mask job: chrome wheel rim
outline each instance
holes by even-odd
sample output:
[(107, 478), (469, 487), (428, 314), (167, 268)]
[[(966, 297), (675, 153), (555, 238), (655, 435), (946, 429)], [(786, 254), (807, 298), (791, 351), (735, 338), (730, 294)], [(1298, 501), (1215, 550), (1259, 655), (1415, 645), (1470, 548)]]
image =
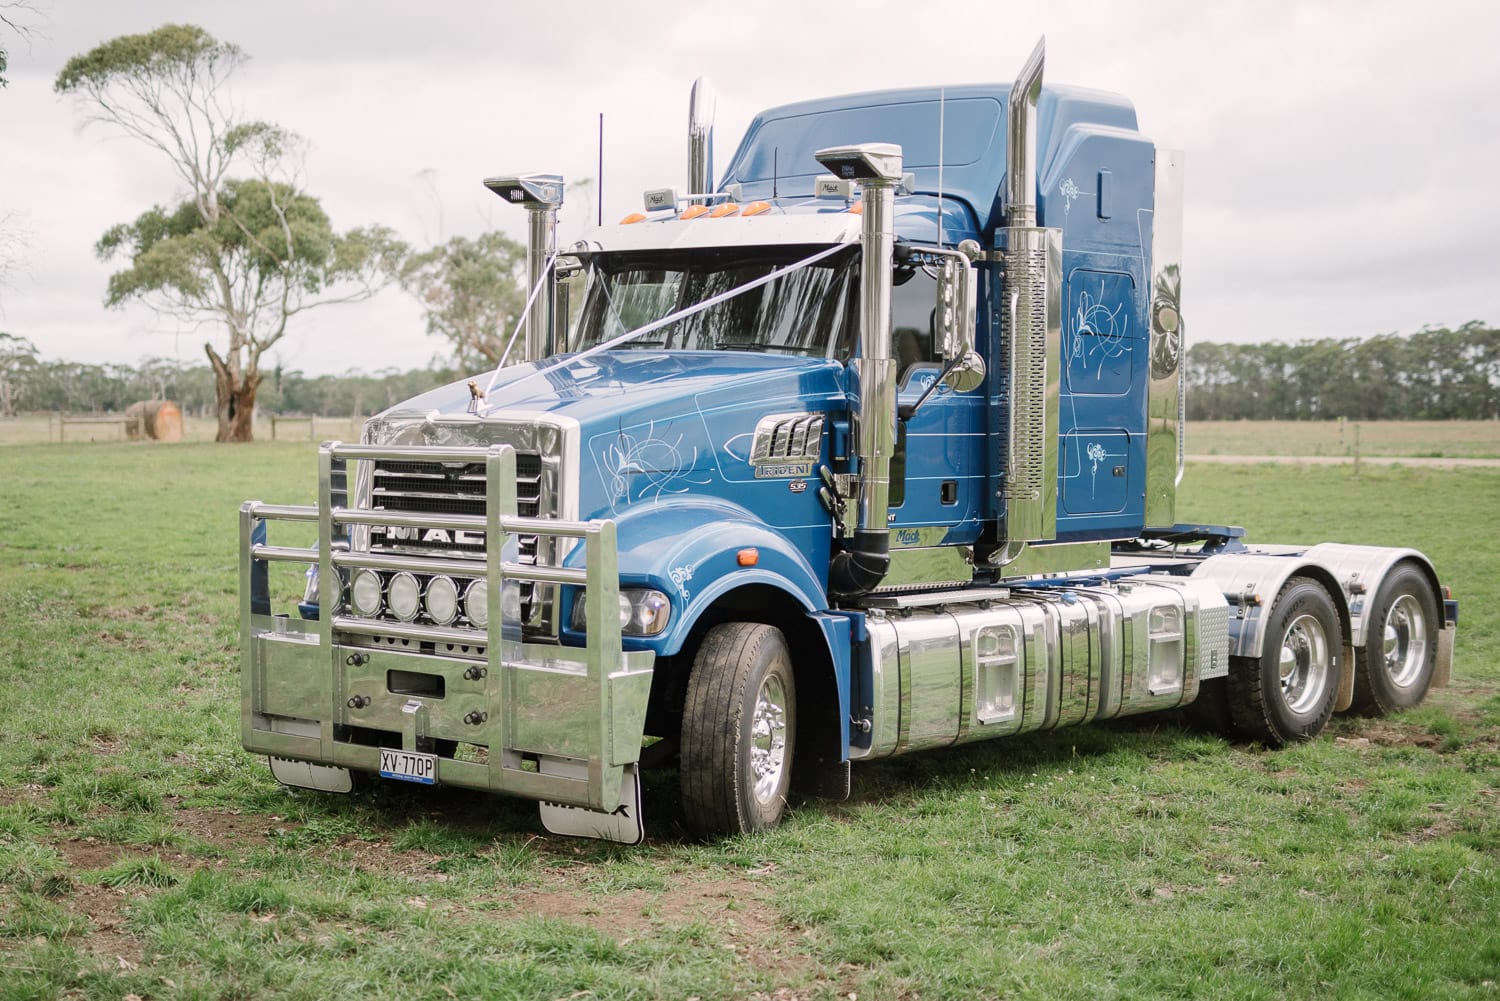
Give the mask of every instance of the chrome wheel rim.
[(1418, 679), (1424, 670), (1427, 650), (1426, 635), (1426, 619), (1416, 598), (1410, 594), (1401, 594), (1392, 605), (1383, 624), (1383, 666), (1392, 684), (1401, 688), (1410, 688)]
[(1314, 615), (1302, 614), (1292, 621), (1283, 637), (1279, 658), (1279, 679), (1282, 696), (1287, 707), (1295, 714), (1304, 715), (1314, 710), (1321, 702), (1327, 687), (1331, 661), (1328, 637), (1320, 621)]
[(762, 683), (758, 692), (753, 716), (750, 753), (754, 796), (759, 803), (768, 803), (779, 797), (782, 777), (785, 769), (788, 730), (786, 690), (781, 678), (770, 674)]

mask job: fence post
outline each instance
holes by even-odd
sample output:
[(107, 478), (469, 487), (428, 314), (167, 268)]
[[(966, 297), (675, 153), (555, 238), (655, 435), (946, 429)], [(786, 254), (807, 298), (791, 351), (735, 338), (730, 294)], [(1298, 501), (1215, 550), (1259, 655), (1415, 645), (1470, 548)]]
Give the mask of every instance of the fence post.
[(1360, 441), (1360, 426), (1357, 422), (1353, 427), (1354, 439), (1353, 451), (1354, 461), (1354, 476), (1357, 478), (1360, 474), (1360, 460), (1361, 456)]

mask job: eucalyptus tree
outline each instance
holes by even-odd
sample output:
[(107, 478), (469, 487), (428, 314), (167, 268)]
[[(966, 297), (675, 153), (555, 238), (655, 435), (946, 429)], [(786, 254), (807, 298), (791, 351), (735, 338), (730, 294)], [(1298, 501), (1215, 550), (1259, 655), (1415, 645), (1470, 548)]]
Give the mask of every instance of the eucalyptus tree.
[[(527, 299), (525, 247), (501, 233), (492, 230), (473, 239), (459, 236), (407, 259), (400, 283), (421, 304), (429, 333), (441, 336), (451, 344), (460, 369), (470, 370), (498, 364)], [(511, 351), (510, 362), (526, 361), (521, 350)]]
[[(170, 164), (186, 195), (175, 207), (158, 206), (106, 232), (95, 248), (103, 258), (125, 257), (127, 266), (111, 277), (105, 302), (114, 308), (136, 300), (189, 323), (219, 328), (219, 340), (203, 344), (217, 381), (218, 441), (250, 441), (262, 355), (286, 334), (290, 318), (314, 307), (369, 298), (396, 278), (405, 248), (387, 228), (369, 227), (337, 235), (317, 199), (301, 189), (295, 172), (301, 145), (296, 135), (269, 123), (242, 119), (229, 95), (230, 78), (248, 59), (243, 50), (192, 25), (167, 25), (151, 32), (118, 37), (68, 61), (55, 82), (55, 91), (75, 97), (86, 121), (122, 133), (159, 152)], [(251, 177), (230, 177), (235, 168), (244, 169)]]

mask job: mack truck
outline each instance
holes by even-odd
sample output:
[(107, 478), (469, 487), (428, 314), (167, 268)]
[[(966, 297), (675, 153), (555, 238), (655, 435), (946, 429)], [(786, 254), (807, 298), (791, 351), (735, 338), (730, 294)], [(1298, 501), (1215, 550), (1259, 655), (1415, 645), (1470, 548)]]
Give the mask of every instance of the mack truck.
[[(1336, 711), (1382, 714), (1414, 705), (1449, 675), (1458, 608), (1422, 552), (1351, 544), (1252, 545), (1238, 527), (1180, 521), (1175, 497), (1183, 473), (1182, 154), (1147, 139), (1124, 96), (1044, 82), (1040, 42), (1012, 84), (893, 90), (791, 104), (757, 114), (721, 177), (713, 177), (711, 89), (701, 79), (690, 99), (687, 188), (646, 191), (641, 210), (559, 248), (560, 175), (517, 173), (484, 182), (527, 214), (529, 300), (512, 339), (526, 360), (419, 396), (368, 419), (359, 442), (321, 446), (317, 505), (244, 504), (241, 510), (242, 741), (284, 784), (341, 793), (375, 777), (488, 791), (537, 801), (547, 830), (634, 843), (643, 838), (640, 767), (677, 761), (682, 821), (705, 837), (775, 826), (794, 796), (847, 796), (853, 762), (1195, 705), (1269, 747), (1315, 738)], [(267, 572), (273, 562), (308, 563), (306, 592), (274, 607)], [(311, 546), (273, 545), (270, 522), (303, 522)]]

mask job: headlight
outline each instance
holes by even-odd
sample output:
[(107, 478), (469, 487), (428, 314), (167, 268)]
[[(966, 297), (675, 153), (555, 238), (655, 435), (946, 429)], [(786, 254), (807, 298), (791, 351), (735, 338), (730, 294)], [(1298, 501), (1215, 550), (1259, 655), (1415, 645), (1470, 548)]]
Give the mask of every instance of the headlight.
[(416, 578), (410, 573), (402, 571), (393, 575), (387, 587), (387, 602), (391, 613), (403, 621), (410, 621), (416, 618), (420, 607), (421, 588)]
[(428, 582), (425, 598), (427, 615), (438, 625), (447, 625), (453, 621), (458, 611), (458, 591), (455, 582), (448, 576), (435, 576)]
[[(651, 589), (628, 588), (619, 590), (620, 627), (623, 634), (634, 636), (655, 636), (664, 631), (670, 621), (671, 609), (670, 601), (664, 593)], [(574, 603), (572, 617), (572, 629), (579, 631), (587, 631), (587, 592), (580, 589)]]
[(350, 589), (350, 603), (356, 614), (365, 617), (373, 617), (378, 614), (381, 605), (382, 589), (380, 577), (376, 571), (369, 569), (362, 569), (355, 572), (351, 580)]
[(487, 628), (488, 622), (488, 588), (486, 580), (474, 580), (468, 587), (464, 596), (464, 613), (474, 627), (481, 629)]

